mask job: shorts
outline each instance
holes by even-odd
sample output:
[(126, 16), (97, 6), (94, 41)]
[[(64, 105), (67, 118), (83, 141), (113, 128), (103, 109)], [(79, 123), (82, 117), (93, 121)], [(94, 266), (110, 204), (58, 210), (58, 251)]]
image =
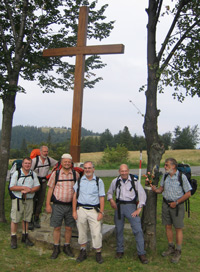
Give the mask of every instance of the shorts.
[[(12, 199), (12, 203), (11, 214), (10, 214), (12, 222), (17, 223), (19, 223), (21, 220), (22, 219), (27, 222), (30, 222), (32, 217), (33, 209), (33, 199), (27, 199), (24, 201), (20, 199), (16, 198), (14, 199)], [(19, 206), (18, 205), (19, 202)], [(19, 211), (18, 209), (19, 208)]]
[(53, 204), (52, 209), (52, 213), (50, 221), (50, 226), (55, 228), (57, 227), (61, 227), (62, 225), (63, 220), (64, 218), (65, 226), (70, 227), (74, 227), (75, 225), (75, 221), (72, 215), (72, 207), (71, 205)]
[(162, 224), (165, 225), (172, 225), (176, 228), (183, 228), (184, 226), (184, 218), (185, 212), (184, 203), (182, 203), (178, 205), (178, 215), (176, 215), (176, 208), (170, 208), (163, 200), (162, 207)]

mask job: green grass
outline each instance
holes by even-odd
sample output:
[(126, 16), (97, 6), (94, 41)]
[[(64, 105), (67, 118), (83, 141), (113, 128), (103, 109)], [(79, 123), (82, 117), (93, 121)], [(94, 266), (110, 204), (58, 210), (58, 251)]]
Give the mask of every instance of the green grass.
[[(125, 234), (125, 255), (123, 259), (119, 260), (114, 260), (116, 243), (114, 236), (109, 237), (103, 244), (103, 253), (104, 263), (100, 265), (96, 263), (94, 258), (95, 252), (93, 251), (89, 252), (87, 260), (80, 264), (77, 264), (74, 258), (67, 258), (62, 252), (56, 260), (51, 260), (49, 257), (53, 251), (47, 245), (36, 242), (35, 246), (31, 248), (27, 248), (19, 242), (18, 245), (18, 249), (14, 250), (10, 248), (10, 220), (9, 218), (11, 203), (6, 189), (6, 202), (5, 200), (6, 215), (8, 222), (0, 224), (0, 271), (5, 272), (15, 271), (26, 272), (38, 271), (57, 272), (67, 271), (71, 272), (75, 271), (96, 272), (100, 271), (117, 272), (139, 271), (158, 272), (162, 271), (167, 272), (175, 271), (176, 272), (186, 272), (184, 271), (196, 272), (200, 272), (200, 260), (199, 256), (200, 248), (200, 233), (199, 229), (200, 221), (200, 210), (199, 206), (200, 200), (200, 191), (199, 186), (197, 192), (190, 198), (191, 210), (191, 216), (189, 219), (186, 212), (185, 219), (184, 236), (181, 261), (177, 264), (171, 264), (170, 259), (161, 257), (161, 252), (167, 247), (167, 240), (165, 234), (164, 226), (161, 225), (161, 208), (162, 196), (158, 195), (157, 224), (157, 248), (154, 252), (147, 250), (147, 256), (150, 261), (148, 265), (142, 265), (137, 258), (136, 246), (135, 241), (130, 229), (126, 227)], [(113, 224), (113, 211), (110, 207), (109, 203), (106, 200), (105, 209), (105, 215), (104, 222), (106, 223)], [(113, 178), (103, 178), (106, 190), (106, 192)], [(75, 249), (75, 255), (77, 256), (79, 252)]]

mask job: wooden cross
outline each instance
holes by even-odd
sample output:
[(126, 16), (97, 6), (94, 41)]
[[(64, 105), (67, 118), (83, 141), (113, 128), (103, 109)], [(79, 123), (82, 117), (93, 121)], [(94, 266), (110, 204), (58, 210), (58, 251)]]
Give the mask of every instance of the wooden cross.
[(83, 95), (84, 78), (85, 66), (85, 55), (111, 54), (124, 53), (124, 45), (120, 44), (107, 45), (91, 46), (86, 46), (87, 35), (88, 15), (88, 7), (84, 6), (80, 8), (79, 15), (78, 33), (77, 40), (77, 47), (72, 47), (47, 49), (43, 51), (43, 57), (51, 57), (72, 56), (76, 56), (75, 71), (74, 89), (73, 106), (72, 123), (71, 138), (70, 153), (72, 156), (74, 162), (80, 162), (80, 151), (81, 129), (82, 117)]

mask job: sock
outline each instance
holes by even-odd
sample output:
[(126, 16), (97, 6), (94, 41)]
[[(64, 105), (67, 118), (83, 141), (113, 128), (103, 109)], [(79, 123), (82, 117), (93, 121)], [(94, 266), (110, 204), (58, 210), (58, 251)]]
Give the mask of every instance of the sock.
[(180, 251), (181, 251), (181, 245), (176, 245), (176, 249)]
[(96, 252), (97, 253), (101, 252), (101, 249), (97, 249)]
[(174, 243), (173, 242), (168, 244), (170, 247), (174, 247)]
[(86, 247), (81, 247), (80, 250), (86, 250)]
[(15, 236), (16, 235), (16, 231), (15, 233), (11, 233), (11, 236)]

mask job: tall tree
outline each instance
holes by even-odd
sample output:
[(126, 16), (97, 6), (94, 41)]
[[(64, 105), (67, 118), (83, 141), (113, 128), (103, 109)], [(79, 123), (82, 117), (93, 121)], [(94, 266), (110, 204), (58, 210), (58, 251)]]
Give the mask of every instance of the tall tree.
[(195, 126), (191, 128), (188, 126), (182, 129), (178, 126), (175, 128), (174, 132), (174, 136), (175, 136), (172, 141), (172, 149), (195, 149), (196, 146), (199, 141), (199, 130), (198, 125)]
[[(1, 167), (0, 176), (0, 222), (5, 222), (4, 203), (4, 196), (5, 186), (9, 157), (11, 134), (13, 115), (15, 110), (15, 101), (17, 93), (26, 91), (18, 83), (20, 77), (26, 80), (38, 80), (39, 84), (45, 92), (53, 92), (58, 88), (65, 90), (73, 89), (74, 66), (69, 64), (59, 57), (55, 58), (42, 58), (42, 50), (45, 48), (67, 47), (76, 45), (79, 10), (80, 6), (85, 5), (89, 6), (88, 38), (102, 39), (108, 36), (113, 27), (113, 22), (104, 23), (105, 16), (103, 15), (107, 5), (102, 6), (98, 11), (96, 7), (97, 0), (92, 1), (82, 0), (9, 0), (1, 0), (0, 5), (0, 96), (3, 103), (3, 110), (2, 127), (0, 147), (0, 163)], [(91, 56), (86, 61), (86, 75), (85, 86), (92, 88), (97, 81), (101, 78), (94, 78), (91, 70), (94, 69), (102, 68), (104, 65), (98, 56)]]
[[(160, 111), (157, 107), (157, 96), (158, 92), (163, 92), (164, 86), (174, 86), (174, 95), (178, 100), (183, 101), (184, 97), (188, 95), (194, 96), (195, 95), (200, 96), (199, 79), (199, 51), (200, 5), (199, 0), (187, 0), (171, 1), (172, 6), (166, 6), (166, 2), (162, 0), (149, 0), (149, 5), (146, 11), (148, 16), (147, 35), (147, 66), (148, 74), (146, 96), (146, 110), (144, 123), (143, 127), (146, 139), (147, 145), (148, 164), (147, 171), (151, 171), (155, 166), (159, 167), (162, 156), (165, 151), (164, 146), (159, 136), (158, 131), (157, 122)], [(145, 236), (146, 246), (155, 249), (156, 245), (156, 210), (157, 200), (156, 195), (150, 190), (146, 190), (147, 196), (147, 203), (144, 210), (143, 217), (143, 227)], [(156, 48), (157, 42), (157, 28), (159, 23), (164, 15), (171, 15), (165, 24), (168, 24), (168, 32), (161, 43), (160, 48)], [(154, 180), (156, 185), (159, 180)], [(184, 94), (182, 90), (186, 90)]]

